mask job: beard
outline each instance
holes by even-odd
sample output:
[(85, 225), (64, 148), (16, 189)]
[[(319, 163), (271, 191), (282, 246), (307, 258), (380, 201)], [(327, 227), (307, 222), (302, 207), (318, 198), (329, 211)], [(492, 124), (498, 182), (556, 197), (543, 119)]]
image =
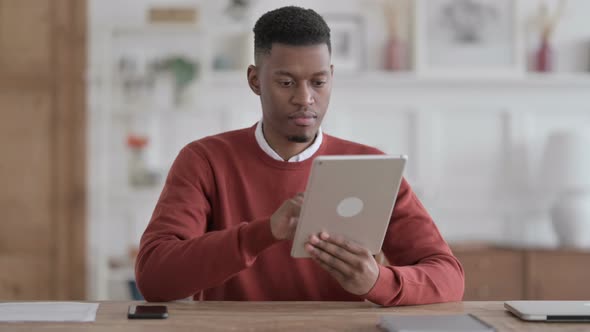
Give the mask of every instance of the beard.
[(300, 143), (307, 143), (311, 141), (313, 137), (301, 135), (297, 136), (288, 136), (288, 140), (291, 142)]

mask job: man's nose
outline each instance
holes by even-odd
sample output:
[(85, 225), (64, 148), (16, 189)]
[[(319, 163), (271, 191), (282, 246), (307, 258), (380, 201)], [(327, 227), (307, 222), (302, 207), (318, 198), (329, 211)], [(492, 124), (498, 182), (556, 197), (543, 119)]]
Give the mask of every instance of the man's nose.
[(314, 103), (313, 91), (312, 90), (307, 84), (303, 84), (296, 88), (295, 93), (292, 99), (295, 104), (300, 105), (310, 105)]

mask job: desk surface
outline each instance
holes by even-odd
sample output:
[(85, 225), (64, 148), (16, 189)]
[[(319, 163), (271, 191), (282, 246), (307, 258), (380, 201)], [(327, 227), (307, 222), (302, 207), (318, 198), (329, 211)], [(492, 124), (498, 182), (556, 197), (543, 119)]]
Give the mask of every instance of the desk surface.
[(170, 317), (163, 320), (128, 320), (126, 316), (127, 306), (133, 302), (101, 302), (95, 323), (0, 323), (0, 331), (106, 331), (110, 332), (129, 331), (271, 331), (279, 330), (284, 331), (326, 330), (331, 331), (379, 331), (376, 325), (381, 315), (412, 314), (447, 314), (470, 313), (474, 314), (500, 331), (590, 331), (590, 323), (532, 323), (520, 321), (504, 310), (502, 302), (462, 302), (417, 306), (381, 308), (366, 302), (181, 302), (167, 303)]

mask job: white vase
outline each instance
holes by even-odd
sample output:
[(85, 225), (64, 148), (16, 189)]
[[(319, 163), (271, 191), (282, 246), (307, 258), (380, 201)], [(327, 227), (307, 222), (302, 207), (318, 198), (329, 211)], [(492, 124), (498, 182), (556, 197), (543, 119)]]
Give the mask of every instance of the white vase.
[(564, 193), (560, 196), (551, 210), (551, 215), (554, 227), (561, 246), (573, 248), (590, 249), (590, 190), (573, 190)]

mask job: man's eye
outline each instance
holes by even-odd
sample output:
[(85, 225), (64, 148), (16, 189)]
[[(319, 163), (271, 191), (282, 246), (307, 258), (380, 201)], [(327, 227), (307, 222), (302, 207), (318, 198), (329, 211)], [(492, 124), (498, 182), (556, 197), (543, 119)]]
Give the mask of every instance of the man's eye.
[(325, 85), (326, 83), (326, 81), (316, 81), (312, 84), (314, 84), (314, 86), (319, 87), (321, 87)]
[(279, 84), (284, 87), (289, 87), (293, 85), (293, 81), (280, 81)]

